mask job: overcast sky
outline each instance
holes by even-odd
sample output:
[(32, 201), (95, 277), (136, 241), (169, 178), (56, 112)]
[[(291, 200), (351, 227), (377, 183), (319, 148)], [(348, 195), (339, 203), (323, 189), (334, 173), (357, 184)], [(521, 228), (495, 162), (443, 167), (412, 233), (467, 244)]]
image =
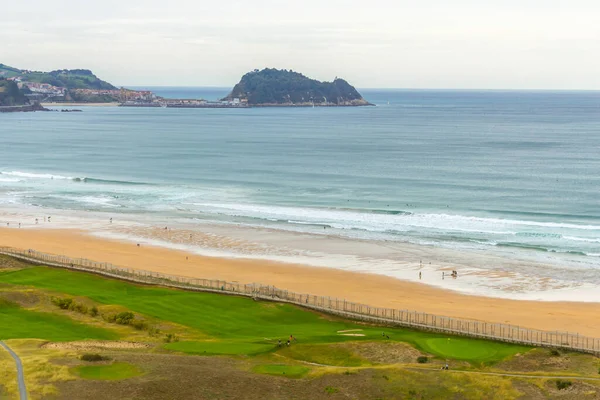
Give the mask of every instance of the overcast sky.
[(0, 62), (16, 67), (40, 70), (67, 68), (88, 68), (104, 79), (118, 85), (231, 86), (247, 71), (257, 68), (270, 67), (292, 69), (321, 80), (331, 80), (338, 75), (358, 87), (421, 88), (582, 89), (600, 89), (600, 0), (392, 0), (306, 0), (290, 2), (283, 0), (52, 0), (2, 1), (0, 16)]

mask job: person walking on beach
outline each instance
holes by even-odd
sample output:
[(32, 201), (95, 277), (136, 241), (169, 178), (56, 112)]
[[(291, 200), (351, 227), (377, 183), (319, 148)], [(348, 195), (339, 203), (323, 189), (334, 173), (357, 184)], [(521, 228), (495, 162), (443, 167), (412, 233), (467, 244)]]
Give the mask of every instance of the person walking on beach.
[(420, 272), (419, 272), (419, 277), (420, 281), (422, 277), (422, 273)]

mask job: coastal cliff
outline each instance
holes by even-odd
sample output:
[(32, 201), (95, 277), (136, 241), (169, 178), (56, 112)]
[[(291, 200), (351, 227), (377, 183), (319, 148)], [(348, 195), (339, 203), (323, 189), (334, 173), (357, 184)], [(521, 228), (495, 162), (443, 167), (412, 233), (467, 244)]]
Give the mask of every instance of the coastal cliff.
[(11, 112), (47, 111), (49, 111), (41, 106), (39, 102), (32, 101), (25, 96), (25, 91), (19, 88), (15, 82), (0, 78), (0, 113)]
[(24, 92), (20, 90), (18, 86), (15, 82), (3, 79), (0, 79), (0, 106), (19, 106), (28, 104), (28, 100), (26, 97)]
[(238, 84), (236, 84), (230, 93), (223, 101), (239, 101), (255, 107), (282, 106), (358, 106), (372, 105), (364, 99), (356, 89), (343, 79), (337, 78), (332, 82), (323, 82), (308, 78), (302, 74), (289, 70), (282, 70), (266, 68), (262, 70), (255, 70), (244, 75)]

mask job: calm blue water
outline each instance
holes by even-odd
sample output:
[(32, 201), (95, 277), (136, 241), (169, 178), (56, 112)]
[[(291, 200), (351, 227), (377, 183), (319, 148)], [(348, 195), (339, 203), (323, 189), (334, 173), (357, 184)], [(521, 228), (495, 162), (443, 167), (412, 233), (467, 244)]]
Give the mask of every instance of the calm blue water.
[[(86, 210), (199, 220), (234, 222), (287, 229), (313, 231), (328, 227), (327, 233), (368, 239), (406, 241), (451, 247), (487, 249), (514, 248), (521, 252), (566, 253), (591, 266), (600, 266), (600, 92), (530, 92), (363, 90), (362, 95), (378, 107), (349, 108), (249, 109), (153, 109), (86, 107), (83, 113), (20, 113), (0, 115), (0, 206), (33, 206), (51, 209)], [(164, 97), (201, 97), (212, 100), (226, 95), (227, 88), (151, 88)]]

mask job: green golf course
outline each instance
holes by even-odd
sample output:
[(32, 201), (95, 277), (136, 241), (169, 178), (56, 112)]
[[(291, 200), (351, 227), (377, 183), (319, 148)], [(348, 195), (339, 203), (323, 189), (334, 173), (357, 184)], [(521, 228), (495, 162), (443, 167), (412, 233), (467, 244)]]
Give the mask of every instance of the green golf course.
[[(302, 344), (322, 344), (346, 341), (377, 341), (388, 340), (382, 336), (382, 328), (358, 324), (351, 321), (330, 317), (325, 318), (321, 315), (292, 305), (255, 301), (249, 298), (208, 293), (188, 292), (157, 287), (141, 286), (84, 273), (40, 267), (35, 267), (0, 273), (0, 282), (8, 284), (47, 290), (65, 295), (85, 297), (99, 304), (122, 306), (135, 313), (185, 326), (208, 337), (206, 341), (182, 342), (168, 344), (165, 348), (192, 354), (254, 354), (276, 350), (274, 343), (278, 340), (286, 341), (291, 334)], [(513, 354), (526, 351), (527, 347), (501, 343), (422, 332), (412, 330), (385, 327), (385, 334), (393, 341), (407, 342), (426, 352), (442, 358), (458, 359), (478, 363), (493, 363)], [(74, 327), (72, 334), (62, 337), (55, 335), (47, 339), (58, 340), (72, 340), (78, 327)], [(337, 332), (359, 329), (361, 336), (346, 336)], [(50, 315), (43, 321), (56, 321), (57, 329), (65, 323), (63, 319), (55, 319)], [(102, 332), (91, 331), (88, 338), (99, 338)], [(105, 339), (110, 337), (110, 333), (105, 333)], [(0, 338), (5, 334), (1, 331)]]
[[(204, 385), (214, 397), (244, 398), (245, 390), (232, 390), (229, 383), (250, 381), (262, 393), (275, 387), (286, 391), (288, 398), (344, 398), (342, 388), (351, 388), (354, 398), (362, 398), (369, 393), (387, 394), (376, 398), (439, 398), (476, 399), (493, 389), (497, 395), (485, 398), (519, 398), (523, 384), (513, 374), (532, 371), (539, 375), (549, 375), (537, 382), (526, 383), (527, 389), (543, 393), (564, 390), (548, 379), (557, 374), (592, 377), (597, 376), (600, 364), (594, 356), (570, 354), (518, 345), (358, 322), (309, 310), (293, 305), (215, 293), (191, 292), (155, 286), (139, 285), (86, 273), (33, 265), (0, 256), (0, 340), (5, 340), (22, 357), (31, 398), (44, 398), (46, 392), (63, 393), (65, 399), (87, 390), (99, 398), (115, 398), (130, 390), (129, 398), (136, 398), (139, 388), (155, 388), (144, 395), (149, 398), (162, 398), (152, 383), (157, 379), (170, 387), (169, 396), (185, 398), (201, 376), (206, 378)], [(0, 358), (0, 373), (11, 373), (13, 366)], [(0, 393), (15, 393), (17, 386), (0, 384)], [(471, 375), (491, 371), (508, 376)], [(448, 362), (452, 373), (439, 372)], [(585, 382), (590, 393), (597, 383)], [(101, 382), (116, 382), (111, 386), (97, 386)], [(306, 384), (298, 386), (290, 382), (299, 380)], [(455, 374), (461, 371), (471, 373), (462, 377)]]

